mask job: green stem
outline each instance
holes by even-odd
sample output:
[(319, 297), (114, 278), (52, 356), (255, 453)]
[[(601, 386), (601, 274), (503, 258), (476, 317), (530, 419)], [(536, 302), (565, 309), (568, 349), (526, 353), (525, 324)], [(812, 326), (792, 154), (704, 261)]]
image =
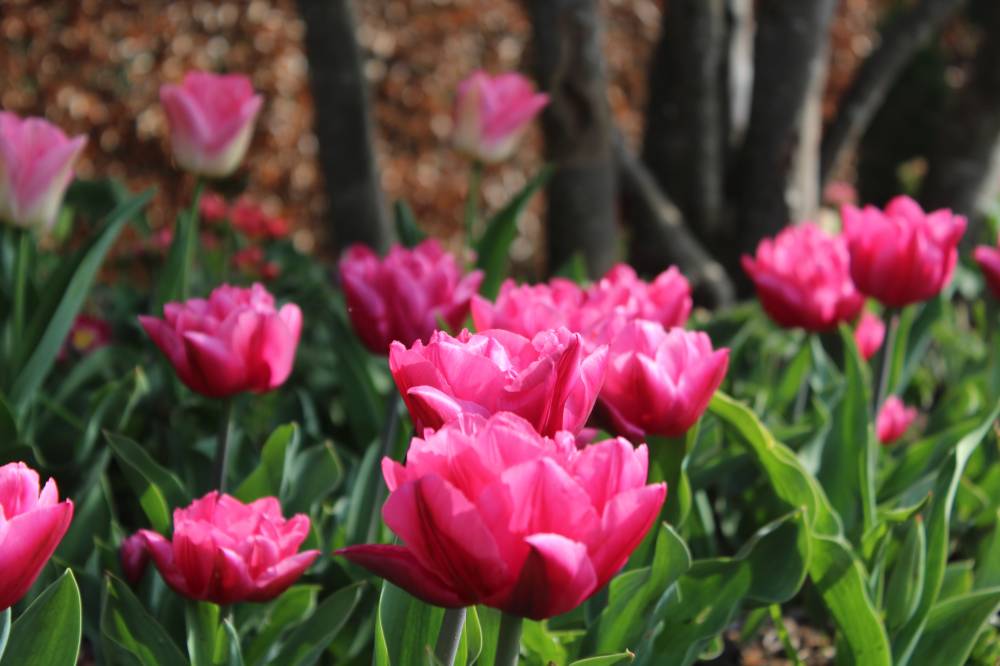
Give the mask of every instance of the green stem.
[(216, 481), (216, 485), (220, 493), (225, 493), (228, 468), (228, 461), (230, 452), (233, 410), (234, 398), (224, 399), (223, 408), (223, 416), (220, 428), (218, 433), (216, 454), (214, 464), (214, 473), (213, 477)]
[(791, 637), (783, 620), (780, 604), (770, 604), (769, 609), (770, 615), (776, 631), (785, 651), (787, 657), (794, 666), (802, 666), (802, 662), (798, 656), (798, 652), (791, 639)]
[(191, 276), (198, 240), (199, 206), (205, 183), (203, 177), (197, 177), (191, 206), (186, 217), (187, 232), (185, 245), (183, 249), (183, 268), (181, 274), (182, 278), (180, 287), (182, 300), (186, 300), (189, 296)]
[(455, 609), (446, 609), (435, 648), (436, 661), (444, 666), (452, 666), (456, 657), (466, 616), (466, 608), (459, 608)]
[(517, 666), (520, 652), (520, 641), (523, 619), (519, 616), (512, 615), (505, 612), (502, 615), (497, 642), (497, 647), (494, 662), (495, 666)]
[(20, 344), (24, 329), (26, 290), (30, 259), (32, 235), (30, 231), (25, 229), (15, 229), (14, 236), (16, 247), (16, 257), (14, 283), (13, 310), (13, 326), (15, 347)]
[(874, 414), (877, 416), (879, 410), (887, 396), (889, 387), (889, 375), (891, 374), (892, 358), (895, 353), (896, 340), (899, 328), (901, 310), (894, 308), (887, 308), (885, 314), (887, 325), (887, 329), (881, 356), (877, 391), (874, 404)]
[(476, 242), (476, 228), (478, 223), (479, 213), (479, 203), (481, 184), (483, 172), (483, 164), (478, 161), (474, 161), (470, 170), (465, 212), (465, 222), (466, 244), (470, 249), (474, 247)]
[[(683, 476), (683, 465), (687, 454), (689, 437), (685, 435), (675, 437), (647, 436), (647, 442), (651, 461), (650, 482), (666, 481), (667, 487), (667, 499), (664, 505), (661, 517), (675, 527), (681, 524), (688, 514), (691, 502), (690, 491)], [(695, 425), (692, 430), (699, 426)]]

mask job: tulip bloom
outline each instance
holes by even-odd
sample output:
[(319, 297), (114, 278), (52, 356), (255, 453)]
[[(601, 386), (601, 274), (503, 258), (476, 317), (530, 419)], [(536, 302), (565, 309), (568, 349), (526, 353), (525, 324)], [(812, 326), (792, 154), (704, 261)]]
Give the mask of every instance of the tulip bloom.
[(884, 445), (892, 444), (904, 435), (916, 418), (917, 410), (911, 407), (906, 407), (898, 397), (893, 395), (886, 399), (876, 419), (876, 430), (879, 441)]
[(123, 541), (119, 549), (120, 562), (125, 579), (133, 586), (140, 582), (148, 566), (149, 560), (149, 551), (146, 545), (146, 539), (141, 533), (135, 533)]
[(220, 75), (204, 72), (188, 72), (180, 85), (167, 84), (160, 88), (160, 99), (166, 113), (174, 158), (183, 169), (195, 174), (208, 177), (227, 177), (239, 166), (249, 146), (256, 119), (264, 99), (255, 93), (248, 77), (236, 74)]
[(850, 275), (850, 258), (844, 238), (831, 236), (811, 222), (786, 227), (773, 239), (764, 239), (759, 244), (754, 258), (744, 255), (741, 260), (744, 269), (755, 283), (757, 294), (763, 308), (775, 322), (784, 327), (797, 327), (812, 331), (825, 331), (834, 328), (841, 322), (854, 319), (863, 307), (863, 297), (856, 289)]
[(71, 500), (59, 501), (56, 483), (51, 478), (39, 492), (40, 476), (21, 461), (0, 466), (0, 610), (4, 610), (14, 605), (27, 593), (68, 529), (73, 515), (73, 504)]
[(946, 209), (925, 213), (917, 203), (908, 197), (900, 196), (890, 201), (884, 212), (870, 205), (862, 209), (846, 205), (842, 210), (843, 225), (850, 255), (851, 276), (858, 289), (889, 307), (900, 307), (930, 299), (939, 293), (950, 279), (957, 261), (957, 245), (966, 228), (966, 219)]
[(550, 436), (564, 430), (576, 433), (583, 428), (592, 410), (604, 379), (607, 351), (606, 346), (587, 353), (581, 336), (562, 329), (544, 331), (529, 339), (511, 332), (497, 329), (473, 334), (464, 329), (456, 338), (440, 331), (433, 334), (427, 346), (418, 341), (409, 349), (397, 342), (393, 343), (389, 357), (390, 370), (409, 410), (417, 433), (429, 428), (437, 429), (463, 412), (484, 415), (505, 411), (513, 412), (526, 419), (542, 434)]
[(69, 138), (57, 127), (40, 118), (21, 118), (12, 113), (0, 111), (0, 219), (12, 225), (42, 233), (48, 232), (55, 223), (66, 189), (73, 178), (73, 165), (86, 144), (86, 136)]
[(561, 278), (554, 278), (550, 282), (533, 285), (518, 285), (510, 279), (504, 281), (494, 303), (478, 295), (472, 296), (471, 313), (476, 330), (502, 329), (530, 338), (542, 331), (562, 327), (579, 333), (579, 310), (584, 301), (585, 293), (575, 282)]
[(385, 457), (381, 469), (391, 493), (381, 512), (386, 523), (405, 545), (357, 545), (336, 552), (429, 603), (454, 608), (483, 603), (508, 613), (538, 620), (570, 611), (606, 584), (623, 565), (658, 516), (666, 494), (666, 484), (646, 485), (648, 457), (645, 445), (635, 449), (624, 439), (605, 440), (577, 450), (573, 434), (561, 431), (551, 439), (539, 435), (530, 423), (511, 413), (500, 413), (487, 418), (467, 414), (437, 431), (412, 440), (405, 467)]
[(470, 300), (478, 289), (484, 274), (477, 270), (463, 276), (458, 263), (453, 256), (443, 250), (437, 240), (427, 239), (411, 250), (396, 244), (382, 260), (370, 248), (357, 244), (347, 250), (340, 262), (340, 276), (349, 315), (356, 333), (369, 350), (376, 354), (387, 355), (391, 342), (399, 341), (406, 345), (426, 340), (443, 324), (454, 330), (461, 327), (469, 312)]
[(688, 319), (693, 305), (690, 284), (677, 268), (672, 266), (655, 277), (651, 283), (639, 278), (633, 268), (626, 264), (617, 264), (608, 271), (603, 278), (588, 289), (584, 326), (592, 326), (595, 320), (605, 318), (609, 312), (618, 309), (628, 320), (641, 319), (658, 322), (665, 328), (684, 326)]
[(984, 246), (977, 246), (974, 251), (974, 258), (980, 267), (985, 279), (987, 285), (992, 292), (995, 298), (1000, 299), (1000, 247)]
[(58, 360), (66, 360), (71, 353), (80, 356), (85, 356), (111, 343), (111, 325), (105, 320), (86, 314), (81, 314), (76, 317), (58, 355)]
[(276, 598), (298, 579), (320, 554), (317, 550), (297, 552), (310, 530), (310, 518), (300, 513), (285, 521), (277, 498), (267, 497), (245, 504), (228, 495), (213, 491), (184, 508), (174, 510), (172, 541), (149, 529), (140, 531), (152, 559), (164, 580), (175, 592), (189, 599), (208, 601), (221, 605), (248, 601), (265, 602)]
[(510, 156), (528, 125), (549, 102), (548, 95), (535, 92), (532, 83), (525, 77), (516, 73), (506, 73), (493, 77), (482, 71), (476, 71), (459, 85), (454, 105), (453, 116), (454, 126), (453, 139), (455, 148), (472, 159), (488, 164), (501, 162)]
[(854, 337), (860, 353), (865, 360), (869, 360), (878, 350), (881, 346), (884, 340), (886, 329), (884, 322), (877, 316), (869, 312), (864, 311), (859, 320), (854, 332)]
[(676, 437), (682, 435), (699, 419), (725, 375), (728, 365), (729, 349), (713, 350), (709, 337), (704, 333), (675, 328), (668, 331), (656, 322), (637, 320), (626, 325), (609, 349), (607, 375), (600, 396), (601, 404), (617, 432), (633, 441), (640, 441), (649, 435)]
[(165, 321), (148, 315), (138, 317), (142, 327), (171, 363), (181, 380), (194, 391), (210, 397), (226, 397), (245, 391), (261, 393), (281, 386), (290, 374), (302, 326), (302, 313), (296, 304), (287, 304), (276, 310), (273, 296), (259, 283), (255, 283), (250, 289), (225, 285), (215, 288), (208, 299), (191, 299), (183, 303), (171, 302), (164, 306)]

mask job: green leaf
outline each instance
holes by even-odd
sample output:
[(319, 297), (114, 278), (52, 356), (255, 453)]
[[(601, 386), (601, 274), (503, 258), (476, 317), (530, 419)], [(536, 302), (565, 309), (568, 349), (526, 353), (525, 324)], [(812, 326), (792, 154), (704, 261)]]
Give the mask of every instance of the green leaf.
[(783, 371), (775, 389), (770, 395), (769, 404), (769, 409), (779, 412), (783, 411), (795, 401), (802, 385), (809, 380), (809, 371), (811, 366), (812, 354), (809, 338), (807, 336), (792, 360)]
[(414, 247), (427, 238), (427, 234), (422, 231), (419, 227), (412, 209), (404, 199), (398, 199), (394, 206), (394, 213), (396, 232), (402, 244), (406, 247), (410, 248)]
[(592, 657), (573, 661), (569, 666), (612, 666), (616, 664), (629, 663), (633, 661), (636, 656), (631, 652), (627, 650), (619, 653)]
[(476, 606), (471, 606), (466, 609), (466, 620), (463, 628), (465, 647), (465, 657), (464, 664), (473, 664), (478, 660), (483, 651), (483, 632)]
[(343, 588), (332, 594), (321, 603), (312, 615), (292, 632), (284, 643), (273, 663), (285, 666), (308, 666), (315, 663), (348, 621), (361, 598), (366, 583), (360, 582)]
[(316, 606), (316, 597), (319, 587), (312, 585), (296, 585), (291, 587), (269, 605), (260, 625), (260, 629), (255, 636), (248, 649), (245, 657), (247, 663), (255, 665), (273, 662), (273, 654), (280, 643), (279, 636), (313, 613)]
[(105, 432), (106, 438), (129, 483), (138, 497), (141, 505), (155, 530), (163, 534), (169, 533), (171, 518), (170, 509), (185, 506), (190, 503), (191, 499), (183, 485), (175, 475), (155, 462), (137, 443), (123, 436)]
[(112, 211), (105, 226), (75, 258), (66, 262), (48, 281), (42, 297), (36, 306), (24, 340), (14, 358), (27, 360), (16, 376), (9, 398), (16, 409), (23, 406), (41, 385), (51, 369), (71, 327), (85, 300), (107, 253), (127, 222), (149, 201), (154, 193), (150, 190), (125, 201)]
[(525, 618), (522, 626), (521, 643), (522, 648), (528, 657), (530, 662), (546, 664), (557, 663), (555, 664), (566, 663), (568, 656), (566, 648), (553, 633), (547, 630), (545, 621), (533, 621)]
[(923, 589), (924, 581), (926, 549), (924, 525), (922, 519), (918, 517), (907, 524), (906, 534), (888, 582), (885, 607), (887, 628), (893, 632), (911, 618), (917, 607)]
[(980, 632), (1000, 607), (1000, 588), (995, 587), (948, 599), (934, 606), (929, 615), (922, 635), (909, 663), (913, 666), (960, 666), (965, 663)]
[(9, 638), (11, 625), (11, 619), (12, 613), (10, 608), (0, 611), (0, 659), (2, 659)]
[(240, 637), (233, 623), (229, 618), (222, 622), (222, 627), (228, 647), (228, 659), (227, 666), (244, 666), (244, 661), (241, 646)]
[(992, 522), (993, 527), (989, 535), (980, 548), (979, 555), (976, 559), (975, 580), (974, 587), (978, 590), (1000, 586), (1000, 510), (996, 510)]
[(903, 494), (925, 476), (940, 468), (949, 453), (960, 440), (980, 423), (978, 419), (972, 418), (952, 425), (939, 432), (924, 437), (907, 446), (879, 487), (878, 496), (879, 502), (884, 502)]
[(336, 350), (337, 369), (340, 376), (340, 396), (356, 440), (362, 443), (373, 441), (378, 435), (385, 411), (383, 401), (375, 387), (368, 361), (368, 352), (362, 346), (345, 319), (346, 305), (337, 309), (334, 315), (329, 319), (331, 336)]
[(328, 441), (301, 451), (292, 459), (287, 477), (295, 482), (287, 483), (282, 494), (283, 504), (289, 512), (307, 512), (315, 503), (324, 499), (339, 487), (344, 477), (343, 465), (332, 443)]
[(425, 604), (387, 581), (383, 581), (376, 617), (375, 644), (375, 657), (374, 662), (376, 666), (404, 666), (421, 663), (428, 648), (433, 650), (444, 613), (443, 609)]
[(0, 392), (0, 449), (6, 449), (17, 445), (18, 441), (18, 432), (16, 419), (4, 395)]
[(79, 651), (82, 628), (82, 610), (79, 589), (71, 570), (67, 571), (42, 592), (13, 624), (0, 666), (76, 666)]
[(805, 523), (804, 512), (800, 510), (778, 519), (758, 530), (753, 537), (741, 550), (737, 557), (746, 557), (750, 563), (753, 574), (751, 587), (747, 594), (749, 599), (762, 604), (778, 604), (787, 602), (797, 594), (805, 581), (811, 550), (810, 535)]
[(494, 666), (496, 649), (499, 634), (501, 619), (501, 612), (496, 609), (484, 606), (476, 606), (482, 637), (482, 651), (479, 659), (475, 662), (477, 666)]
[[(374, 443), (369, 446), (357, 467), (354, 473), (354, 485), (351, 490), (348, 512), (345, 525), (346, 543), (352, 544), (370, 542), (369, 525), (371, 516), (379, 511), (380, 507), (376, 505), (378, 494), (379, 484), (383, 483), (382, 477), (375, 472), (379, 463), (380, 447), (378, 443)], [(385, 592), (383, 587), (383, 597)]]
[(145, 666), (159, 666), (167, 664), (182, 666), (190, 663), (159, 623), (150, 615), (124, 582), (108, 574), (101, 616), (101, 633), (116, 646), (135, 657), (137, 662)]
[(219, 607), (214, 603), (185, 600), (185, 615), (187, 631), (187, 645), (191, 666), (212, 666), (217, 663), (216, 657), (219, 644)]
[(299, 438), (299, 428), (294, 422), (279, 427), (273, 431), (263, 446), (260, 463), (235, 491), (234, 496), (245, 503), (268, 496), (281, 497), (284, 484), (286, 466), (291, 453), (295, 451)]
[(191, 277), (190, 273), (194, 262), (195, 251), (198, 243), (198, 206), (205, 182), (199, 177), (196, 184), (191, 208), (184, 210), (179, 213), (174, 235), (163, 270), (157, 285), (157, 296), (154, 311), (159, 312), (165, 303), (172, 300), (181, 300), (187, 298), (187, 292)]
[(553, 172), (551, 166), (546, 166), (489, 221), (486, 229), (475, 248), (477, 255), (477, 267), (484, 271), (484, 278), (479, 292), (488, 298), (494, 298), (507, 272), (509, 248), (517, 233), (517, 222), (532, 197), (550, 178)]

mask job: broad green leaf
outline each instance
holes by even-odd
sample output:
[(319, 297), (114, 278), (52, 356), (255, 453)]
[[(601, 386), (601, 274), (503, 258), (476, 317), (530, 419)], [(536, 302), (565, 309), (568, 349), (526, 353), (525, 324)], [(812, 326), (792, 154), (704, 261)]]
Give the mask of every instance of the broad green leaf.
[(954, 424), (939, 432), (924, 437), (910, 444), (895, 461), (890, 471), (879, 487), (878, 500), (884, 502), (903, 494), (925, 476), (939, 469), (950, 452), (960, 440), (981, 422), (977, 419), (968, 419), (959, 423)]
[(295, 451), (299, 437), (298, 425), (291, 423), (279, 427), (273, 431), (263, 446), (260, 463), (234, 492), (234, 496), (244, 502), (248, 502), (268, 496), (282, 497), (282, 493), (286, 466), (290, 453)]
[(556, 663), (566, 663), (568, 656), (566, 648), (553, 633), (549, 632), (544, 621), (534, 621), (525, 619), (522, 626), (521, 643), (522, 649), (529, 658), (529, 662), (545, 664)]
[(157, 287), (157, 296), (154, 311), (158, 312), (166, 302), (174, 300), (183, 300), (187, 298), (198, 240), (198, 224), (199, 220), (198, 207), (205, 183), (200, 177), (196, 183), (191, 207), (180, 212), (177, 220), (176, 229)]
[(280, 495), (288, 512), (308, 512), (315, 503), (323, 500), (339, 487), (344, 477), (343, 465), (332, 443), (327, 441), (319, 445), (310, 447), (304, 450), (300, 448), (298, 453), (290, 462), (284, 492)]
[(613, 666), (617, 664), (631, 663), (636, 656), (631, 652), (626, 650), (620, 653), (591, 657), (582, 659), (571, 662), (570, 666)]
[(377, 442), (369, 446), (354, 473), (354, 485), (351, 491), (347, 518), (345, 528), (347, 543), (351, 544), (371, 542), (373, 536), (369, 534), (370, 520), (373, 514), (380, 514), (381, 507), (375, 505), (379, 496), (379, 484), (383, 483), (382, 476), (375, 471), (378, 469), (380, 448)]
[(138, 497), (141, 505), (155, 530), (163, 534), (169, 533), (171, 518), (170, 509), (185, 506), (190, 503), (191, 499), (183, 485), (175, 475), (155, 462), (139, 445), (126, 437), (106, 432), (106, 438), (129, 483)]
[(227, 666), (244, 666), (240, 637), (233, 623), (230, 619), (225, 619), (222, 624), (222, 628), (226, 639), (225, 643), (228, 647), (228, 659)]
[(160, 666), (164, 664), (183, 666), (190, 663), (159, 623), (150, 615), (124, 582), (108, 574), (101, 617), (101, 633), (117, 647), (136, 658), (136, 662), (145, 666)]
[(783, 411), (796, 400), (801, 386), (808, 381), (809, 370), (811, 366), (812, 354), (808, 338), (806, 338), (789, 364), (782, 372), (774, 391), (769, 395), (769, 409), (779, 412)]
[(905, 537), (890, 576), (886, 593), (885, 609), (886, 625), (890, 631), (894, 631), (910, 619), (915, 611), (923, 589), (925, 568), (926, 547), (923, 521), (918, 517), (907, 524)]
[(427, 234), (422, 231), (419, 227), (412, 209), (404, 199), (398, 199), (394, 206), (394, 215), (396, 231), (401, 243), (406, 247), (414, 247), (427, 238)]
[(805, 522), (804, 512), (800, 510), (762, 527), (742, 549), (738, 557), (745, 556), (749, 561), (753, 574), (751, 587), (747, 594), (749, 599), (762, 604), (778, 604), (787, 602), (799, 592), (806, 578), (811, 549), (810, 535)]
[(929, 615), (922, 635), (909, 663), (913, 666), (960, 666), (966, 663), (979, 633), (1000, 607), (1000, 588), (994, 587), (964, 595), (950, 598), (934, 606)]
[(351, 330), (345, 318), (346, 306), (335, 310), (334, 316), (329, 318), (331, 335), (333, 339), (340, 384), (340, 397), (343, 402), (349, 424), (357, 441), (363, 443), (373, 441), (378, 435), (384, 416), (384, 402), (375, 387), (368, 361), (368, 353)]
[(348, 621), (361, 598), (366, 583), (359, 582), (340, 589), (321, 602), (312, 615), (295, 629), (287, 638), (273, 663), (285, 666), (310, 666), (316, 662)]
[(11, 628), (0, 666), (76, 666), (79, 651), (82, 628), (82, 611), (80, 595), (75, 578), (70, 570), (66, 572), (44, 590), (15, 622)]
[(432, 651), (435, 645), (443, 616), (443, 609), (425, 604), (387, 581), (383, 581), (376, 617), (375, 648), (375, 657), (374, 662), (376, 666), (404, 666), (421, 663), (429, 647)]
[(479, 659), (475, 662), (476, 666), (495, 666), (495, 656), (502, 614), (496, 609), (484, 606), (476, 606), (482, 637), (482, 651)]
[(11, 625), (12, 613), (10, 608), (0, 611), (0, 659), (2, 659), (9, 637)]
[(466, 621), (463, 629), (465, 646), (464, 656), (465, 656), (464, 664), (473, 664), (478, 660), (483, 651), (483, 632), (476, 606), (466, 608)]
[(981, 547), (976, 560), (975, 579), (975, 589), (980, 590), (992, 587), (1000, 586), (1000, 510), (994, 511), (993, 528)]
[(266, 613), (260, 623), (260, 628), (247, 650), (245, 657), (246, 663), (254, 665), (270, 663), (273, 661), (273, 654), (280, 643), (279, 637), (314, 612), (316, 605), (316, 597), (319, 587), (312, 585), (296, 585), (291, 587), (275, 600), (269, 604)]
[(213, 666), (218, 663), (217, 657), (221, 627), (219, 623), (219, 606), (213, 603), (188, 600), (185, 603), (185, 615), (187, 631), (187, 645), (191, 666)]

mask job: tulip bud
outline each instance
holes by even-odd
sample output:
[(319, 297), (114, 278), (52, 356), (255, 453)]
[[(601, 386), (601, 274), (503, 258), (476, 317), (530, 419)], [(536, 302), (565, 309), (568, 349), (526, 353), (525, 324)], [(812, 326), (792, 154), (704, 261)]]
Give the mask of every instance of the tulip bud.
[(140, 582), (148, 566), (149, 556), (145, 538), (138, 532), (123, 540), (119, 550), (120, 562), (125, 579), (134, 586)]
[(884, 322), (877, 316), (865, 310), (860, 318), (854, 332), (854, 337), (860, 353), (865, 360), (869, 360), (880, 348), (884, 340), (886, 329)]
[(912, 407), (906, 407), (902, 401), (896, 396), (889, 396), (880, 410), (876, 420), (876, 430), (879, 441), (884, 445), (892, 444), (904, 435), (916, 418), (917, 410)]

